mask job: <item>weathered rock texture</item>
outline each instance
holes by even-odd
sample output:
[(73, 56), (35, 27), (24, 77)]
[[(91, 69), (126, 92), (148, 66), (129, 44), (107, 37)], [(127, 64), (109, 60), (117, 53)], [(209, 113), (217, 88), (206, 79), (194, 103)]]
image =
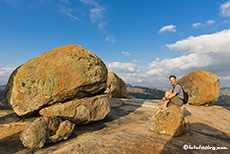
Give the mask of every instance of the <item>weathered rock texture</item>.
[(64, 102), (71, 99), (76, 98), (80, 98), (93, 95), (102, 93), (106, 90), (107, 76), (107, 69), (103, 61), (94, 54), (88, 50), (78, 45), (70, 45), (56, 48), (30, 60), (26, 63), (17, 68), (11, 75), (9, 80), (5, 89), (5, 95), (8, 102), (12, 107), (16, 113), (20, 116), (31, 114), (45, 106), (53, 104), (59, 102)]
[(214, 74), (201, 70), (197, 70), (199, 71), (194, 71), (185, 76), (178, 80), (178, 82), (184, 89), (188, 94), (189, 98), (189, 99), (188, 103), (194, 105), (198, 106), (203, 105), (207, 105), (216, 102), (218, 99), (220, 88), (219, 78)]
[[(179, 137), (173, 137), (168, 135), (164, 135), (148, 130), (154, 121), (149, 120), (147, 116), (152, 116), (162, 102), (160, 104), (156, 103), (151, 103), (155, 108), (137, 106), (133, 106), (125, 103), (129, 100), (114, 98), (110, 98), (111, 107), (111, 111), (104, 120), (95, 123), (84, 125), (78, 125), (71, 136), (71, 140), (69, 139), (64, 142), (60, 142), (57, 144), (50, 144), (40, 149), (32, 149), (24, 148), (19, 139), (19, 132), (23, 130), (27, 125), (31, 124), (31, 120), (29, 118), (22, 121), (0, 124), (0, 153), (3, 154), (9, 153), (26, 154), (36, 153), (34, 154), (73, 154), (77, 153), (82, 154), (138, 154), (185, 154), (229, 154), (230, 142), (230, 114), (229, 107), (228, 109), (218, 106), (201, 106), (185, 105), (181, 108), (184, 110), (184, 115), (190, 123), (188, 128), (188, 132)], [(185, 144), (190, 145), (216, 147), (226, 147), (226, 150), (214, 150), (210, 149), (206, 150), (192, 149), (184, 151), (183, 147)]]
[(168, 109), (159, 113), (155, 120), (153, 125), (150, 129), (153, 131), (158, 132), (158, 133), (172, 136), (179, 136), (185, 133), (187, 128), (188, 123), (187, 122), (184, 117), (183, 112), (183, 110), (179, 107), (175, 105), (171, 105), (173, 106), (168, 107)]
[(43, 147), (47, 139), (55, 133), (59, 125), (59, 122), (57, 118), (53, 117), (42, 117), (38, 118), (21, 133), (20, 139), (25, 147), (34, 148), (39, 148)]
[(54, 135), (50, 137), (51, 141), (53, 142), (57, 142), (61, 140), (65, 140), (68, 139), (69, 136), (73, 133), (75, 124), (74, 124), (71, 122), (67, 120), (66, 120), (62, 122), (61, 121), (60, 127), (59, 125), (58, 129)]
[(32, 148), (39, 148), (43, 147), (46, 142), (47, 142), (50, 138), (52, 142), (56, 142), (61, 140), (63, 139), (67, 139), (72, 133), (74, 129), (75, 124), (71, 123), (72, 122), (66, 121), (62, 122), (60, 125), (60, 119), (59, 119), (55, 117), (39, 117), (41, 118), (37, 118), (31, 125), (27, 126), (25, 130), (21, 133), (20, 139), (25, 147)]
[(118, 76), (114, 73), (115, 72), (110, 71), (109, 70), (108, 75), (107, 87), (109, 90), (110, 98), (127, 98), (128, 94), (127, 96), (127, 91), (125, 82)]
[(75, 99), (71, 101), (63, 103), (56, 104), (46, 108), (40, 110), (40, 114), (43, 115), (50, 115), (59, 117), (63, 119), (67, 119), (75, 123), (80, 124), (85, 124), (94, 121), (102, 120), (110, 111), (110, 105), (108, 97), (108, 94), (101, 94), (103, 95), (99, 95), (92, 97), (87, 97), (80, 99)]

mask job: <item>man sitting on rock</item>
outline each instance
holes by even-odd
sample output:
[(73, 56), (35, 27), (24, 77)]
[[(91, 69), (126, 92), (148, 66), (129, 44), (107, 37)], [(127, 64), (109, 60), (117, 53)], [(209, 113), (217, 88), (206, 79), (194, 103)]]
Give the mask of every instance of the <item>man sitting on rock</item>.
[(183, 105), (184, 93), (182, 88), (178, 83), (177, 85), (176, 76), (172, 75), (171, 76), (170, 74), (169, 79), (172, 85), (170, 89), (171, 89), (170, 91), (166, 91), (165, 95), (166, 96), (161, 99), (164, 101), (164, 104), (163, 104), (158, 108), (156, 112), (153, 116), (149, 117), (149, 119), (153, 119), (159, 114), (161, 110), (166, 110), (167, 108), (168, 107), (172, 105), (176, 105), (180, 107)]

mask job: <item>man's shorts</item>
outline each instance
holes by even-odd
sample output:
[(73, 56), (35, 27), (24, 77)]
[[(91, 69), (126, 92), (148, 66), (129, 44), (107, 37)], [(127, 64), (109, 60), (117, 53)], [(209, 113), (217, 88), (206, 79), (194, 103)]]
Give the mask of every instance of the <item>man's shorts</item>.
[(177, 96), (176, 96), (171, 99), (169, 101), (168, 106), (167, 104), (168, 107), (172, 105), (176, 105), (180, 107), (183, 105), (183, 100), (181, 99)]

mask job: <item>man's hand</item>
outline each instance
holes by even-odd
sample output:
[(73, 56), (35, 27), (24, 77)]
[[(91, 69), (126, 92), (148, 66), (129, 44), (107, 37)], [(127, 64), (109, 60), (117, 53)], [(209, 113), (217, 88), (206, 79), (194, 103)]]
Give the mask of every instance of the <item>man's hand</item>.
[(161, 99), (164, 101), (166, 101), (166, 98), (164, 97)]

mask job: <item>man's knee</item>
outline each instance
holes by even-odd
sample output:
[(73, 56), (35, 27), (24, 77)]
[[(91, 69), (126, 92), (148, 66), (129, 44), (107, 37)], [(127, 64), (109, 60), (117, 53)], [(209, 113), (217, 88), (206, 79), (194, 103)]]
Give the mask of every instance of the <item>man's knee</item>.
[(166, 91), (165, 93), (165, 97), (167, 97), (172, 94), (171, 91)]

